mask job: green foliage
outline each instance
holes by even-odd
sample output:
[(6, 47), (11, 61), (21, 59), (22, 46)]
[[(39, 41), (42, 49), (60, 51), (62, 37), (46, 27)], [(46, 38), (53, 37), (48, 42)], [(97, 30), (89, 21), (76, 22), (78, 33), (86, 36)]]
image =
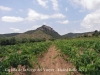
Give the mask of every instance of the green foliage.
[(88, 34), (84, 34), (83, 37), (88, 37)]
[(75, 65), (77, 70), (81, 73), (85, 75), (99, 75), (100, 73), (100, 59), (99, 54), (100, 56), (99, 52), (100, 54), (100, 44), (99, 40), (100, 42), (99, 38), (98, 40), (96, 39), (73, 39), (69, 40), (61, 40), (55, 41), (56, 46), (60, 49), (62, 53), (68, 56), (68, 57), (67, 59)]
[(18, 66), (19, 65), (24, 66), (24, 65), (28, 68), (34, 68), (34, 63), (38, 65), (39, 66), (40, 66), (37, 59), (37, 55), (40, 55), (42, 52), (47, 51), (47, 50), (49, 47), (51, 43), (52, 42), (36, 42), (34, 43), (28, 43), (20, 44), (12, 45), (4, 46), (0, 46), (0, 57), (3, 58), (0, 62), (0, 75), (8, 75), (10, 74), (6, 71), (4, 70), (8, 69), (12, 68), (10, 67), (17, 68)]
[(45, 38), (41, 39), (37, 39), (27, 38), (17, 39), (13, 37), (14, 38), (0, 38), (0, 44), (1, 46), (12, 45), (23, 43), (30, 43), (39, 42), (43, 42), (47, 40)]
[(98, 30), (95, 30), (93, 34), (93, 36), (94, 36), (98, 37), (100, 34)]
[(94, 49), (97, 51), (95, 52), (99, 52), (100, 54), (100, 42), (99, 41), (95, 44)]
[(15, 38), (11, 38), (7, 39), (8, 38), (4, 38), (0, 39), (0, 44), (1, 46), (5, 45), (3, 46), (8, 45), (15, 45), (16, 43), (16, 39)]

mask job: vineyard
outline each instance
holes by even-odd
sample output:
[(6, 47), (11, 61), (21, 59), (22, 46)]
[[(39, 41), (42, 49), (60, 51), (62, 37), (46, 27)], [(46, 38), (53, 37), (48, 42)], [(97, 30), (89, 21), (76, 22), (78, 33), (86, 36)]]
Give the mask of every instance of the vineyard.
[(34, 65), (38, 65), (40, 68), (39, 62), (38, 64), (37, 56), (40, 56), (38, 55), (42, 56), (42, 53), (47, 51), (47, 50), (49, 47), (51, 43), (52, 42), (37, 42), (39, 43), (35, 42), (37, 43), (30, 43), (18, 44), (14, 45), (0, 46), (0, 59), (1, 57), (0, 66), (0, 75), (14, 75), (12, 73), (8, 73), (8, 71), (6, 70), (13, 68), (11, 67), (16, 68), (18, 68), (18, 65), (25, 66), (25, 68), (34, 68)]
[[(80, 38), (76, 38), (74, 39), (69, 39), (57, 40), (50, 42), (52, 41), (38, 42), (30, 42), (20, 43), (12, 45), (5, 45), (7, 46), (1, 45), (0, 48), (0, 75), (13, 75), (15, 74), (10, 71), (8, 73), (8, 69), (14, 68), (18, 69), (19, 64), (20, 65), (23, 66), (27, 69), (28, 68), (32, 68), (34, 69), (36, 64), (39, 68), (41, 68), (41, 66), (38, 61), (38, 57), (40, 56), (42, 57), (46, 57), (42, 54), (48, 52), (49, 47), (52, 45), (56, 47), (58, 51), (59, 49), (60, 51), (60, 55), (65, 61), (69, 63), (72, 63), (75, 67), (78, 72), (83, 75), (100, 75), (100, 39), (98, 38), (83, 38), (85, 39)], [(59, 55), (57, 55), (52, 58), (55, 59), (59, 56)], [(31, 72), (28, 72), (27, 75), (31, 75)], [(66, 74), (69, 75), (74, 75), (72, 74)], [(52, 52), (52, 47), (51, 50), (50, 52)], [(48, 56), (47, 54), (48, 58), (51, 58)], [(54, 62), (53, 65), (55, 64)], [(43, 75), (42, 73), (41, 75)], [(75, 75), (77, 75), (76, 73)], [(64, 57), (65, 56), (67, 57)]]
[(75, 67), (76, 65), (77, 72), (78, 70), (81, 74), (86, 75), (100, 75), (100, 40), (98, 39), (91, 39), (87, 38), (89, 39), (75, 39), (67, 40), (55, 41), (56, 46), (59, 50), (60, 48), (61, 53), (67, 56), (68, 58), (65, 60), (67, 61), (74, 64)]

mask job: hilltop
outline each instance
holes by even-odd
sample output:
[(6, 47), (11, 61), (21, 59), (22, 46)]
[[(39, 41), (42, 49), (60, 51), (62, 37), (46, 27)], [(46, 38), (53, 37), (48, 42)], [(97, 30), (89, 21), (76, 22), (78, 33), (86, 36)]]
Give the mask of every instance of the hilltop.
[(61, 36), (61, 35), (57, 33), (54, 29), (48, 26), (44, 25), (42, 25), (42, 26), (38, 28), (35, 30), (30, 30), (23, 33), (16, 33), (4, 34), (0, 34), (0, 37), (10, 37), (23, 38), (38, 38), (39, 39), (43, 38), (47, 39), (56, 38), (60, 38)]

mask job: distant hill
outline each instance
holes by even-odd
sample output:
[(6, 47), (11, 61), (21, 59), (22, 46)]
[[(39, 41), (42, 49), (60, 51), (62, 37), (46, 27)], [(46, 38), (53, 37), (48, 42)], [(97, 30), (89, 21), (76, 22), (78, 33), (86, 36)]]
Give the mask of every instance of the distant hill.
[(61, 37), (57, 32), (53, 30), (54, 29), (48, 26), (44, 25), (40, 27), (35, 30), (31, 30), (21, 34), (17, 35), (17, 37), (24, 37), (31, 38), (29, 37), (34, 38), (40, 38), (38, 39), (43, 38), (49, 39), (52, 38), (60, 38)]
[(10, 37), (23, 38), (40, 38), (38, 39), (46, 38), (47, 39), (56, 38), (54, 39), (62, 37), (54, 30), (52, 30), (54, 29), (48, 26), (44, 25), (40, 27), (35, 30), (30, 30), (23, 33), (15, 33), (5, 34), (1, 34), (0, 37)]
[(92, 36), (93, 32), (86, 32), (82, 33), (70, 33), (63, 35), (62, 34), (62, 38), (68, 38), (66, 37), (71, 38), (75, 37), (84, 36), (86, 33), (88, 36)]
[(82, 35), (84, 33), (69, 33), (62, 36), (63, 38), (70, 37), (68, 38), (73, 37), (77, 37)]
[(21, 33), (10, 33), (8, 34), (0, 34), (0, 37), (12, 37), (17, 35)]
[(57, 39), (62, 38), (68, 38), (66, 37), (70, 38), (82, 36), (85, 34), (89, 35), (90, 36), (94, 33), (92, 32), (78, 33), (70, 33), (60, 36), (62, 35), (58, 35), (60, 34), (58, 33), (52, 28), (48, 26), (44, 25), (42, 25), (42, 26), (38, 28), (35, 30), (30, 30), (23, 33), (16, 33), (4, 34), (0, 34), (0, 37), (10, 37), (23, 38), (36, 38), (43, 39), (41, 38), (49, 39), (53, 38)]

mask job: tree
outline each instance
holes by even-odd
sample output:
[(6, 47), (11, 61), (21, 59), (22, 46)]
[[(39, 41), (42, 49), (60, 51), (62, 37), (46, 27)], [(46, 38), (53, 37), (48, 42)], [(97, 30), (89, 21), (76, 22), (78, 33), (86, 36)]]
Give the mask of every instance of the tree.
[(88, 37), (88, 34), (84, 34), (83, 37)]
[(15, 37), (13, 37), (9, 39), (9, 45), (15, 45), (16, 44), (16, 40)]
[(98, 29), (97, 31), (96, 29), (92, 35), (98, 37), (100, 33), (99, 33)]

